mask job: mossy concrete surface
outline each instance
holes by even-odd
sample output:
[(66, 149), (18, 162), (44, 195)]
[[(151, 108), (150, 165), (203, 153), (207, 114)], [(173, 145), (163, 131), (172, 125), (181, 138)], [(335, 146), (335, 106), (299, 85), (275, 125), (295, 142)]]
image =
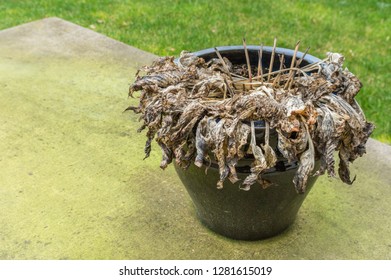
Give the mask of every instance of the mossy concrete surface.
[(344, 185), (338, 179), (320, 178), (306, 199), (293, 226), (277, 237), (253, 242), (231, 240), (211, 232), (197, 221), (192, 203), (171, 165), (166, 171), (159, 170), (160, 152), (156, 144), (150, 158), (142, 161), (145, 135), (135, 132), (140, 124), (134, 114), (122, 112), (130, 104), (137, 105), (137, 99), (127, 99), (127, 90), (137, 68), (152, 61), (155, 56), (123, 44), (89, 30), (57, 18), (51, 18), (0, 31), (0, 255), (0, 259), (391, 259), (391, 152), (390, 147), (374, 140), (369, 140), (368, 153), (352, 165), (352, 174), (358, 177), (353, 186)]

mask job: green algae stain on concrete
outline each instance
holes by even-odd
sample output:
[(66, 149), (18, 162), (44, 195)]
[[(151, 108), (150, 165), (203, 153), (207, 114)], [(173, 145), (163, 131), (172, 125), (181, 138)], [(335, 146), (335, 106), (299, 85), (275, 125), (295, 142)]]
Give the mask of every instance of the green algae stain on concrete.
[[(137, 99), (127, 99), (127, 90), (141, 59), (125, 52), (124, 46), (111, 45), (91, 55), (84, 53), (79, 45), (74, 52), (68, 45), (55, 41), (52, 48), (41, 49), (1, 43), (2, 36), (0, 32), (0, 173), (0, 253), (0, 259), (335, 259), (391, 259), (390, 214), (390, 176), (376, 166), (376, 156), (368, 155), (354, 164), (353, 173), (359, 175), (352, 188), (325, 177), (319, 179), (304, 203), (295, 224), (281, 235), (268, 239), (254, 242), (236, 241), (218, 235), (205, 228), (197, 219), (190, 199), (171, 166), (164, 171), (159, 169), (160, 151), (155, 144), (150, 158), (142, 161), (145, 135), (135, 132), (140, 125), (136, 115), (122, 112), (130, 104), (137, 105)], [(64, 25), (67, 32), (79, 34), (76, 41), (86, 32), (91, 41), (108, 45), (98, 34), (73, 27), (57, 19), (46, 22)], [(155, 57), (147, 54), (144, 59), (146, 64)], [(61, 53), (61, 45), (68, 49)], [(68, 33), (60, 33), (62, 38)]]
[[(1, 133), (0, 178), (0, 207), (3, 214), (0, 218), (0, 259), (43, 259), (116, 258), (118, 245), (114, 237), (121, 239), (118, 232), (131, 214), (144, 207), (139, 196), (146, 190), (144, 181), (138, 174), (147, 174), (153, 162), (153, 158), (141, 165), (144, 136), (136, 133), (138, 125), (136, 117), (121, 113), (131, 101), (127, 100), (127, 85), (137, 69), (119, 61), (78, 57), (72, 58), (51, 55), (47, 57), (4, 47), (1, 51), (0, 64)], [(133, 226), (129, 231), (138, 234), (137, 228)], [(148, 243), (139, 236), (139, 243)]]
[[(1, 69), (2, 83), (7, 83), (7, 91), (2, 91), (1, 98), (5, 104), (1, 112), (1, 119), (6, 120), (2, 125), (1, 159), (2, 181), (2, 193), (1, 198), (2, 212), (8, 214), (1, 217), (2, 235), (10, 239), (2, 241), (2, 250), (7, 251), (10, 258), (81, 258), (97, 256), (97, 250), (112, 229), (110, 218), (115, 211), (129, 211), (140, 206), (136, 196), (126, 197), (128, 177), (137, 172), (139, 167), (136, 147), (129, 144), (129, 131), (136, 128), (123, 126), (126, 116), (122, 114), (125, 96), (115, 97), (114, 91), (121, 92), (120, 88), (111, 86), (112, 79), (87, 70), (99, 67), (90, 62), (81, 60), (64, 62), (51, 59), (46, 61), (43, 59), (38, 63), (23, 66), (23, 71), (16, 75), (15, 71), (8, 75), (7, 69)], [(126, 85), (126, 81), (119, 81), (118, 85)], [(118, 72), (115, 68), (109, 69), (105, 68), (109, 71)], [(92, 85), (87, 91), (86, 83)], [(43, 250), (44, 243), (47, 248)]]

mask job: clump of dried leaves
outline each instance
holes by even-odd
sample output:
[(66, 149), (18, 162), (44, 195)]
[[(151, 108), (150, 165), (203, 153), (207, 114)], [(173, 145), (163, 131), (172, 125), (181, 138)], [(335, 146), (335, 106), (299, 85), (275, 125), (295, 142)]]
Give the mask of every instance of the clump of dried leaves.
[[(272, 72), (261, 65), (261, 50), (258, 66), (250, 68), (246, 46), (247, 65), (233, 65), (216, 50), (218, 57), (207, 62), (189, 52), (182, 52), (177, 62), (171, 57), (162, 57), (149, 66), (144, 67), (145, 74), (141, 76), (137, 73), (137, 79), (130, 87), (129, 95), (141, 90), (140, 101), (137, 107), (131, 106), (126, 109), (141, 114), (142, 125), (139, 132), (147, 128), (147, 141), (145, 147), (145, 157), (149, 156), (153, 139), (159, 144), (163, 154), (160, 166), (163, 169), (174, 160), (180, 167), (187, 168), (192, 163), (199, 167), (211, 161), (211, 155), (218, 164), (220, 177), (216, 187), (222, 188), (224, 180), (228, 178), (233, 183), (238, 181), (236, 166), (239, 160), (252, 153), (253, 161), (250, 173), (241, 184), (242, 189), (247, 190), (256, 182), (262, 182), (261, 177), (262, 172), (275, 166), (277, 158), (275, 149), (269, 145), (269, 129), (275, 129), (278, 134), (278, 150), (288, 161), (298, 161), (299, 167), (293, 181), (297, 192), (301, 193), (305, 191), (307, 180), (311, 173), (321, 175), (327, 172), (329, 176), (335, 176), (334, 150), (339, 152), (339, 176), (343, 182), (351, 185), (355, 178), (350, 178), (349, 163), (365, 153), (365, 144), (375, 126), (366, 121), (364, 114), (354, 98), (362, 86), (358, 78), (346, 69), (342, 68), (344, 57), (337, 53), (328, 53), (327, 58), (319, 62), (299, 68), (302, 60), (296, 59), (297, 45), (290, 68), (283, 68), (284, 56), (279, 56), (281, 64), (280, 70)], [(266, 128), (264, 143), (260, 145), (255, 142), (255, 124), (256, 120), (264, 120)], [(316, 158), (321, 160), (319, 169), (313, 172)], [(273, 50), (270, 66), (272, 65), (275, 54)]]

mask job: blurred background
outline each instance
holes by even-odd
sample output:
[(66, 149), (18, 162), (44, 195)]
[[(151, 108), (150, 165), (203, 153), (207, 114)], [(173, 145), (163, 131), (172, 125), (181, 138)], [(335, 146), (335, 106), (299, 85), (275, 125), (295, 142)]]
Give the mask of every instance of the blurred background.
[(345, 66), (359, 78), (364, 85), (357, 98), (368, 119), (376, 124), (376, 129), (372, 137), (386, 143), (391, 144), (391, 90), (389, 84), (391, 80), (391, 1), (357, 0), (297, 1), (281, 0), (267, 1), (207, 0), (167, 1), (147, 0), (138, 1), (130, 0), (123, 1), (101, 0), (84, 1), (48, 0), (0, 0), (0, 30), (47, 17), (59, 17), (98, 32), (125, 43), (160, 56), (170, 55), (177, 56), (183, 50), (193, 51), (223, 45), (240, 45), (244, 36), (248, 45), (272, 45), (274, 37), (278, 37), (277, 47), (294, 48), (296, 41), (301, 40), (301, 52), (310, 47), (309, 53), (323, 59), (328, 51), (339, 52), (345, 56)]

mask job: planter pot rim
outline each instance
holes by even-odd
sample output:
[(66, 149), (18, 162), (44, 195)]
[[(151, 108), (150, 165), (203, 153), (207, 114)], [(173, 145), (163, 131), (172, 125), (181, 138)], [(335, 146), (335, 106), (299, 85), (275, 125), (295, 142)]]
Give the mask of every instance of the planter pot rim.
[[(230, 52), (238, 50), (242, 50), (245, 48), (241, 45), (234, 45), (232, 46), (220, 46), (216, 47), (218, 50), (222, 55), (226, 52)], [(275, 49), (276, 53), (280, 54), (284, 54), (286, 56), (290, 56), (292, 57), (294, 53), (294, 50), (285, 48), (276, 47)], [(206, 49), (205, 49), (193, 52), (193, 54), (200, 57), (213, 53), (215, 53), (215, 49), (213, 48), (208, 48)], [(315, 63), (320, 61), (322, 60), (318, 58), (307, 53), (305, 56), (305, 60), (309, 62), (310, 63)], [(260, 50), (260, 46), (254, 45), (247, 45), (247, 49), (250, 51), (258, 51)], [(263, 46), (263, 52), (268, 53), (272, 53), (272, 51), (273, 47), (269, 46)], [(303, 57), (304, 53), (299, 51), (296, 54), (296, 58), (299, 59)]]

